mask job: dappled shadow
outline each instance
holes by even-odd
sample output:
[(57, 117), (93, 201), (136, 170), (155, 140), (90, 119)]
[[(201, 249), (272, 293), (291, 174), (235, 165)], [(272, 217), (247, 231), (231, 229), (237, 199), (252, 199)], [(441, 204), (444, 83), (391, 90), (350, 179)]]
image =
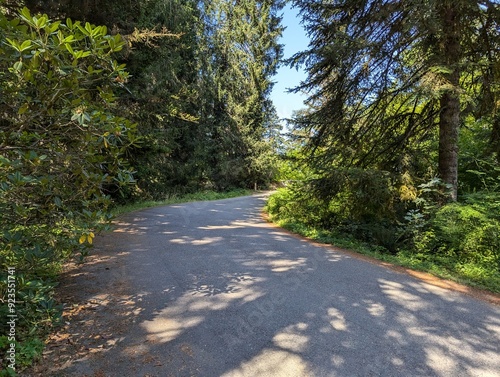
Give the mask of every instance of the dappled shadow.
[(90, 352), (77, 362), (68, 363), (51, 372), (66, 376), (100, 375), (107, 376), (454, 376), (499, 375), (500, 308), (422, 282), (408, 276), (293, 237), (263, 222), (259, 214), (264, 198), (254, 197), (149, 209), (122, 218), (114, 233), (105, 235), (97, 240), (101, 254), (120, 261), (115, 276), (102, 283), (103, 271), (94, 275), (103, 285), (85, 299), (108, 294), (124, 298), (114, 300), (112, 309), (105, 305), (103, 310), (115, 310), (119, 316), (95, 317), (95, 327), (111, 333), (115, 342), (102, 341), (99, 353)]

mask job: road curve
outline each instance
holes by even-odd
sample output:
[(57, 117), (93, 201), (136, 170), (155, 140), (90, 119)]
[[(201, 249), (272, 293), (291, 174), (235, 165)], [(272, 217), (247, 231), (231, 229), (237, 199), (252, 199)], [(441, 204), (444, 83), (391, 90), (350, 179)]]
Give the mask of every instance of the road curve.
[(107, 256), (98, 264), (84, 268), (94, 268), (78, 285), (93, 284), (93, 288), (84, 299), (98, 303), (92, 323), (102, 334), (98, 352), (91, 352), (63, 365), (52, 375), (71, 376), (201, 376), (266, 376), (307, 377), (324, 376), (500, 376), (500, 307), (458, 293), (433, 286), (412, 277), (294, 237), (266, 223), (260, 214), (266, 195), (166, 206), (135, 212), (121, 217), (114, 231), (96, 239), (97, 252)]

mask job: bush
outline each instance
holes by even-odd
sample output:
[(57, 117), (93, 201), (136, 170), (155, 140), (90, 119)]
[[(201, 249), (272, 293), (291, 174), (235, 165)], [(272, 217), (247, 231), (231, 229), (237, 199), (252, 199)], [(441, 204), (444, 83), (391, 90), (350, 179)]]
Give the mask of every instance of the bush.
[[(127, 79), (127, 72), (111, 56), (124, 46), (120, 36), (108, 36), (106, 28), (68, 20), (64, 23), (51, 21), (46, 15), (32, 16), (25, 7), (18, 16), (12, 19), (0, 14), (0, 213), (0, 298), (7, 299), (7, 268), (14, 267), (16, 280), (16, 312), (19, 318), (16, 335), (20, 350), (49, 329), (57, 319), (59, 311), (52, 297), (54, 284), (61, 262), (75, 252), (86, 253), (92, 242), (101, 220), (107, 217), (107, 208), (111, 202), (106, 192), (134, 182), (130, 170), (123, 164), (122, 157), (127, 147), (135, 141), (135, 126), (125, 119), (115, 115), (114, 94)], [(6, 329), (6, 310), (2, 305), (0, 328), (3, 334)]]
[(324, 178), (294, 183), (285, 189), (279, 191), (269, 199), (268, 210), (271, 215), (278, 220), (287, 219), (323, 229), (339, 231), (373, 243), (394, 252), (400, 237), (399, 222), (402, 218), (408, 205), (407, 201), (401, 199), (401, 183), (397, 177), (393, 177), (389, 173), (370, 170), (354, 169), (333, 169), (331, 174)]
[(415, 244), (419, 251), (452, 256), (461, 263), (472, 263), (500, 269), (500, 221), (499, 216), (500, 194), (491, 194), (468, 195), (463, 203), (450, 203), (439, 209), (429, 223), (427, 229), (417, 236), (418, 240)]

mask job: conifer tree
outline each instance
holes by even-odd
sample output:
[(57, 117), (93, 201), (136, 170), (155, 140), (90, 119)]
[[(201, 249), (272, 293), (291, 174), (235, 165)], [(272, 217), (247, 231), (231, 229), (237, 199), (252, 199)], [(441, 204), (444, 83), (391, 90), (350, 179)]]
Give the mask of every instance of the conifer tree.
[(272, 153), (268, 143), (263, 142), (268, 127), (276, 127), (276, 120), (272, 117), (274, 109), (269, 98), (273, 83), (271, 79), (282, 56), (282, 46), (277, 42), (282, 32), (280, 12), (284, 2), (272, 0), (246, 0), (237, 2), (218, 0), (203, 3), (206, 25), (205, 36), (209, 61), (205, 67), (211, 74), (212, 100), (207, 103), (210, 108), (207, 112), (212, 114), (212, 128), (209, 133), (211, 135), (212, 175), (214, 181), (227, 185), (243, 184), (249, 186), (255, 183), (268, 183), (271, 163), (261, 165), (263, 155)]
[(385, 165), (397, 170), (402, 162), (396, 157), (411, 143), (439, 130), (438, 172), (442, 180), (451, 186), (452, 199), (457, 198), (458, 132), (466, 106), (462, 95), (467, 89), (463, 76), (477, 71), (478, 65), (489, 70), (497, 57), (498, 25), (498, 1), (443, 0), (394, 1), (376, 0), (295, 0), (294, 5), (299, 7), (311, 39), (310, 49), (295, 56), (292, 64), (304, 64), (309, 74), (308, 80), (295, 90), (309, 90), (309, 103), (314, 110), (297, 122), (312, 131), (312, 144), (322, 150), (322, 163), (341, 160), (346, 165), (367, 166), (385, 159)]

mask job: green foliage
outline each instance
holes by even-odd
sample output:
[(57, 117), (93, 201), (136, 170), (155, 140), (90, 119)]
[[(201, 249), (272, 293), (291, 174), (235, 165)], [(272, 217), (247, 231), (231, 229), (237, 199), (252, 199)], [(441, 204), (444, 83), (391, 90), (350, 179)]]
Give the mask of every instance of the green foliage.
[[(198, 144), (202, 135), (197, 114), (199, 97), (197, 44), (196, 35), (198, 27), (198, 11), (193, 1), (168, 0), (137, 3), (131, 12), (124, 12), (121, 17), (145, 35), (138, 39), (134, 34), (127, 37), (131, 47), (121, 56), (132, 76), (127, 85), (130, 92), (119, 99), (122, 107), (127, 110), (127, 116), (139, 124), (142, 141), (138, 147), (129, 150), (128, 159), (136, 171), (137, 187), (122, 198), (116, 197), (122, 202), (134, 200), (154, 199), (158, 200), (169, 194), (195, 191), (199, 186), (201, 159), (198, 160)], [(156, 31), (156, 38), (148, 37)]]
[(275, 149), (274, 140), (279, 123), (269, 96), (273, 84), (271, 78), (281, 57), (281, 46), (277, 43), (281, 30), (279, 12), (284, 2), (277, 0), (248, 0), (231, 3), (225, 1), (171, 0), (153, 0), (141, 2), (120, 1), (112, 3), (76, 2), (72, 0), (62, 0), (48, 3), (34, 0), (25, 0), (31, 5), (49, 12), (55, 19), (65, 16), (82, 17), (84, 21), (104, 23), (115, 32), (121, 32), (127, 42), (117, 59), (126, 64), (130, 75), (125, 89), (118, 97), (123, 116), (138, 123), (141, 141), (137, 147), (129, 149), (126, 158), (134, 168), (137, 185), (111, 196), (122, 203), (138, 200), (151, 199), (160, 200), (167, 195), (186, 193), (207, 189), (224, 190), (234, 187), (264, 187), (274, 180)]
[[(2, 214), (0, 221), (0, 268), (1, 274), (0, 297), (6, 297), (6, 267), (15, 267), (17, 311), (20, 318), (17, 331), (22, 360), (30, 357), (29, 342), (50, 329), (57, 322), (59, 310), (52, 297), (55, 279), (61, 262), (78, 251), (82, 257), (87, 253), (102, 220), (107, 218), (107, 208), (110, 203), (109, 190), (117, 190), (133, 182), (132, 172), (126, 167), (123, 157), (126, 149), (137, 141), (135, 125), (115, 114), (119, 111), (115, 103), (116, 94), (120, 92), (128, 77), (123, 65), (117, 64), (112, 55), (121, 50), (124, 43), (119, 35), (108, 35), (106, 27), (77, 22), (68, 19), (64, 22), (50, 20), (47, 15), (32, 15), (25, 7), (17, 17), (10, 19), (0, 14), (0, 210)], [(3, 320), (0, 325), (3, 331), (7, 322)]]
[[(124, 12), (116, 12), (116, 7), (103, 6), (98, 17), (108, 20), (107, 25), (126, 34), (127, 45), (120, 56), (131, 76), (127, 84), (128, 91), (118, 98), (126, 116), (140, 125), (141, 142), (139, 146), (128, 150), (127, 159), (136, 171), (137, 186), (113, 198), (121, 203), (147, 199), (159, 200), (168, 195), (188, 193), (206, 189), (225, 190), (235, 187), (253, 187), (256, 182), (261, 188), (275, 179), (273, 133), (279, 124), (269, 96), (272, 83), (270, 79), (276, 68), (282, 51), (276, 40), (281, 32), (278, 14), (279, 1), (246, 1), (233, 4), (223, 1), (202, 2), (194, 0), (153, 0), (133, 3), (120, 1)], [(86, 3), (84, 17), (93, 20), (96, 16), (88, 9), (94, 6)], [(63, 1), (59, 9), (74, 14), (74, 9)]]
[(306, 191), (302, 191), (299, 186), (294, 185), (290, 187), (280, 189), (270, 197), (266, 205), (266, 209), (273, 218), (277, 220), (289, 220), (300, 223), (308, 224), (320, 222), (321, 218), (320, 212), (324, 207), (319, 205), (319, 201), (314, 201), (314, 197), (307, 197)]
[(484, 5), (477, 1), (458, 0), (453, 3), (436, 1), (388, 2), (380, 0), (344, 1), (322, 1), (294, 0), (293, 4), (299, 8), (307, 31), (311, 39), (308, 50), (297, 54), (289, 61), (294, 66), (304, 65), (309, 77), (296, 91), (307, 90), (310, 110), (295, 118), (296, 126), (307, 131), (309, 148), (315, 151), (314, 158), (316, 166), (325, 169), (332, 163), (347, 167), (355, 166), (370, 169), (379, 169), (397, 173), (408, 170), (412, 173), (424, 161), (435, 156), (420, 152), (429, 148), (429, 140), (440, 140), (433, 144), (439, 176), (453, 188), (453, 200), (457, 200), (458, 131), (465, 115), (490, 123), (491, 148), (498, 138), (498, 87), (499, 67), (497, 63), (500, 39), (497, 32), (500, 8), (494, 1)]
[[(44, 348), (44, 342), (39, 339), (35, 338), (21, 343), (19, 342), (14, 342), (16, 350), (16, 369), (21, 370), (31, 365), (33, 361), (40, 357)], [(11, 343), (6, 336), (0, 336), (0, 351), (6, 352), (9, 347), (10, 343)], [(9, 376), (14, 376), (16, 375), (12, 369), (8, 368), (0, 371), (0, 377)]]
[(304, 181), (314, 176), (311, 168), (307, 164), (307, 160), (300, 150), (293, 148), (291, 140), (285, 148), (287, 148), (283, 154), (279, 156), (276, 164), (278, 169), (276, 180), (284, 183), (298, 181)]
[(461, 130), (460, 141), (460, 150), (462, 151), (459, 159), (460, 191), (466, 193), (479, 191), (496, 192), (500, 191), (500, 166), (498, 156), (489, 147), (489, 137), (492, 125), (490, 121), (476, 121), (470, 118), (466, 120), (465, 127)]
[(262, 186), (270, 183), (274, 178), (275, 149), (274, 142), (279, 122), (269, 96), (273, 85), (271, 78), (276, 71), (282, 52), (282, 46), (277, 43), (283, 29), (278, 14), (283, 5), (281, 1), (246, 0), (234, 3), (220, 0), (201, 2), (203, 19), (202, 28), (202, 74), (204, 90), (207, 94), (203, 99), (200, 117), (204, 131), (207, 136), (203, 153), (207, 156), (206, 175), (208, 179), (216, 188), (223, 189), (230, 187), (253, 187), (254, 183)]
[(295, 55), (289, 62), (292, 66), (305, 66), (309, 76), (295, 91), (305, 90), (309, 95), (307, 102), (309, 108), (296, 114), (293, 119), (292, 144), (281, 165), (282, 178), (288, 187), (269, 199), (268, 210), (274, 219), (316, 237), (323, 233), (352, 237), (367, 242), (384, 253), (384, 258), (395, 258), (406, 265), (422, 268), (499, 290), (498, 200), (500, 169), (498, 157), (499, 124), (498, 111), (498, 48), (500, 40), (497, 32), (500, 7), (492, 2), (482, 6), (477, 1), (439, 2), (414, 1), (408, 4), (379, 1), (323, 1), (293, 0), (301, 13), (306, 30), (311, 38), (308, 50)]
[(417, 252), (429, 252), (444, 255), (452, 255), (459, 263), (470, 263), (489, 266), (493, 269), (500, 269), (500, 211), (500, 197), (498, 193), (492, 194), (482, 194), (467, 195), (465, 203), (455, 203), (446, 205), (440, 208), (430, 220), (426, 227), (415, 238), (415, 247)]
[(399, 231), (395, 225), (404, 212), (406, 207), (405, 203), (401, 200), (399, 190), (400, 184), (397, 179), (386, 172), (364, 170), (360, 169), (331, 169), (328, 175), (321, 178), (311, 179), (305, 182), (295, 182), (286, 189), (271, 197), (268, 205), (270, 213), (279, 219), (287, 218), (323, 229), (335, 229), (339, 232), (353, 235), (363, 240), (375, 243), (393, 251), (399, 236)]

